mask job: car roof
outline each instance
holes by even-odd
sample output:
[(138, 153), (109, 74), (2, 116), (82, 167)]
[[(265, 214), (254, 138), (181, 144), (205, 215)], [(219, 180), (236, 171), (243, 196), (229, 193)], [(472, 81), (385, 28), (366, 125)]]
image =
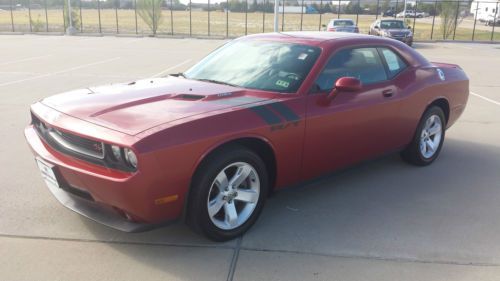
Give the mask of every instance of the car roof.
[(359, 38), (372, 38), (372, 36), (368, 35), (354, 33), (340, 32), (309, 31), (298, 31), (296, 32), (289, 32), (269, 33), (265, 33), (246, 36), (246, 38), (265, 39), (281, 41), (285, 41), (299, 43), (303, 43), (313, 45), (318, 45), (324, 42), (333, 40), (337, 39), (350, 38), (354, 39)]

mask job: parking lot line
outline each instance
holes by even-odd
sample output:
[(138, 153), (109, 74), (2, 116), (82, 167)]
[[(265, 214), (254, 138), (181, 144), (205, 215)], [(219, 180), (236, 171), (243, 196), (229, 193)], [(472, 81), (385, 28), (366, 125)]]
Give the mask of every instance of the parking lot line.
[(153, 75), (151, 78), (158, 77), (162, 75), (167, 72), (179, 67), (188, 63), (192, 61), (192, 59), (188, 59), (180, 63), (170, 67), (158, 73)]
[(475, 93), (474, 92), (470, 92), (471, 95), (478, 97), (486, 101), (490, 102), (499, 106), (500, 106), (500, 102), (494, 100), (483, 96)]
[(22, 62), (34, 60), (42, 58), (44, 58), (52, 56), (53, 55), (42, 55), (44, 56), (39, 56), (26, 58), (17, 60), (10, 61), (2, 63), (0, 63), (0, 66), (12, 64)]
[(120, 57), (116, 57), (114, 58), (108, 59), (87, 64), (85, 64), (70, 68), (59, 71), (53, 72), (32, 77), (28, 78), (1, 83), (0, 86), (5, 86), (23, 82), (33, 80), (50, 76), (65, 73), (83, 68), (91, 66), (105, 63), (120, 59)]

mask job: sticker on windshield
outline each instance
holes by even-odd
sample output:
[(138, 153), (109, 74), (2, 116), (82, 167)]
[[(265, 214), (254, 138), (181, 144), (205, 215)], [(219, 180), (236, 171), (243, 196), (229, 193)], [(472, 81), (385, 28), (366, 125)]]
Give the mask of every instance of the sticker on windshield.
[(304, 53), (301, 53), (298, 57), (299, 60), (305, 60), (307, 58), (308, 54)]
[(278, 86), (286, 88), (288, 88), (290, 84), (289, 82), (281, 80), (277, 80), (275, 84)]
[(445, 79), (445, 75), (443, 71), (441, 69), (437, 68), (437, 72), (439, 76), (439, 77), (443, 82)]

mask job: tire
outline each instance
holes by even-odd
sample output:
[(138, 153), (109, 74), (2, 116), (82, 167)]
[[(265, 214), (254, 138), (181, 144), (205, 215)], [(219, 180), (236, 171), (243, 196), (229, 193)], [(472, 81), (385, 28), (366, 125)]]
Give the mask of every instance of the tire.
[(420, 121), (412, 141), (401, 153), (402, 159), (411, 164), (419, 166), (426, 166), (432, 163), (438, 156), (441, 150), (445, 136), (446, 121), (443, 110), (437, 106), (430, 106), (424, 113)]
[[(265, 164), (257, 154), (243, 146), (232, 145), (223, 148), (208, 157), (199, 167), (194, 176), (189, 197), (187, 213), (187, 224), (195, 231), (215, 241), (225, 241), (233, 239), (242, 235), (254, 224), (261, 212), (268, 194), (269, 179)], [(230, 182), (236, 182), (234, 188)], [(242, 175), (246, 175), (243, 179)]]

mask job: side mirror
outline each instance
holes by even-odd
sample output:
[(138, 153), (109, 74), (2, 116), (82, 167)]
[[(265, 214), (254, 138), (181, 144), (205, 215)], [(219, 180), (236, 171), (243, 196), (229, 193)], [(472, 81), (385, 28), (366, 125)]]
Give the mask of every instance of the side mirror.
[(358, 91), (362, 89), (362, 84), (360, 80), (356, 78), (352, 77), (342, 77), (337, 80), (335, 84), (335, 88), (337, 91), (352, 92)]
[(379, 26), (374, 26), (375, 29), (379, 29)]
[(407, 27), (409, 31), (410, 30), (413, 28), (410, 26)]
[(334, 87), (330, 93), (328, 94), (327, 99), (330, 101), (335, 97), (338, 92), (354, 92), (358, 91), (362, 89), (362, 82), (358, 79), (354, 77), (341, 77), (335, 82)]

